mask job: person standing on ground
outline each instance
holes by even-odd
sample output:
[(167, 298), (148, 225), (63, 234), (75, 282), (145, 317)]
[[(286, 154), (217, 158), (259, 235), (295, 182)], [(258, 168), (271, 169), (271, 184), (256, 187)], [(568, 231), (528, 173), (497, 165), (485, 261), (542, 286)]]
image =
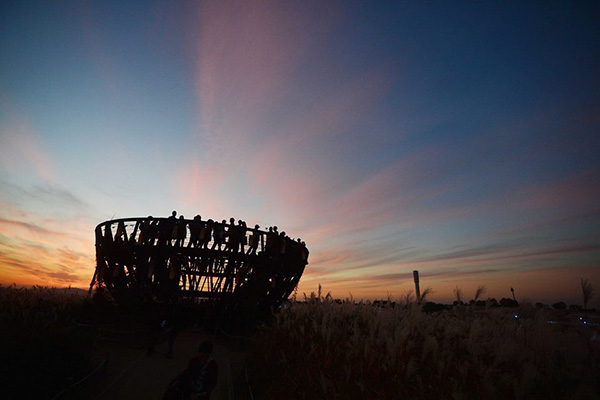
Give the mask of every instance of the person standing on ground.
[(174, 344), (177, 336), (186, 326), (186, 321), (182, 312), (175, 307), (171, 307), (167, 315), (166, 320), (165, 329), (168, 334), (167, 342), (168, 346), (166, 357), (172, 360), (173, 356)]
[(213, 349), (213, 342), (206, 340), (199, 345), (199, 354), (190, 360), (189, 365), (196, 369), (200, 368), (195, 380), (194, 380), (191, 399), (194, 400), (209, 400), (212, 390), (216, 387), (218, 376), (218, 364), (211, 356)]
[(180, 399), (193, 400), (209, 400), (212, 390), (216, 387), (218, 376), (218, 364), (211, 356), (213, 348), (213, 343), (208, 340), (204, 340), (199, 347), (199, 354), (190, 360), (187, 368), (176, 377), (169, 385), (162, 400)]

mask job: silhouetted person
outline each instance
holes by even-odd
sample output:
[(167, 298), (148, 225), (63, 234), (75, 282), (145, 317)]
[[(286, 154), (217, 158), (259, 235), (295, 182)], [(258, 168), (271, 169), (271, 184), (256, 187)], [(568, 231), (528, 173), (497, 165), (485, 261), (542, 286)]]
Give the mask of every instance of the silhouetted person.
[(211, 356), (213, 349), (213, 342), (206, 340), (199, 345), (199, 354), (190, 360), (189, 365), (194, 370), (200, 367), (199, 372), (194, 382), (192, 393), (198, 400), (209, 400), (211, 393), (216, 386), (218, 378), (218, 364)]
[(249, 238), (249, 248), (247, 254), (256, 254), (256, 253), (260, 239), (260, 232), (257, 230), (260, 228), (258, 224), (256, 224), (254, 228), (254, 230)]
[(218, 364), (211, 356), (213, 345), (211, 341), (205, 340), (199, 345), (199, 354), (190, 360), (186, 369), (181, 373), (170, 383), (162, 400), (178, 400), (182, 399), (189, 400), (209, 400), (211, 393), (216, 386), (218, 378)]
[(269, 253), (271, 256), (278, 257), (281, 253), (281, 249), (283, 238), (280, 234), (274, 230), (271, 234), (271, 245)]
[(238, 239), (239, 245), (239, 249), (243, 254), (245, 251), (245, 247), (244, 247), (247, 243), (246, 230), (247, 232), (247, 226), (245, 221), (239, 220), (238, 233), (239, 237)]
[(246, 230), (245, 224), (242, 220), (238, 220), (238, 224), (235, 226), (235, 221), (232, 217), (230, 220), (230, 226), (228, 234), (229, 238), (228, 245), (228, 250), (234, 252), (238, 252), (243, 251), (244, 247), (245, 236)]
[(301, 254), (301, 259), (303, 260), (305, 264), (308, 263), (309, 250), (308, 250), (304, 241), (301, 242), (302, 247)]
[(200, 233), (204, 234), (204, 230), (202, 230), (202, 224), (200, 215), (196, 215), (192, 221), (189, 225), (190, 234), (190, 238), (187, 247), (200, 247), (201, 244)]
[(176, 239), (175, 246), (182, 247), (186, 238), (187, 234), (187, 223), (182, 214), (179, 218), (179, 220), (176, 225)]
[(177, 212), (173, 211), (171, 216), (166, 219), (161, 220), (159, 227), (159, 245), (163, 246), (166, 245), (171, 245), (171, 241), (173, 238), (173, 232), (176, 228), (177, 221), (176, 216)]
[(286, 253), (286, 257), (287, 259), (293, 261), (291, 262), (296, 262), (300, 257), (301, 244), (299, 238), (297, 241), (290, 239), (289, 240), (287, 246)]
[(140, 233), (138, 239), (138, 244), (144, 244), (149, 240), (152, 223), (152, 216), (149, 216), (141, 222), (140, 227)]
[(176, 308), (172, 308), (167, 315), (166, 319), (165, 328), (168, 334), (168, 341), (167, 339), (168, 347), (166, 357), (170, 359), (173, 358), (173, 353), (175, 340), (179, 333), (185, 326), (185, 321), (180, 311)]
[(171, 245), (177, 241), (177, 237), (178, 223), (176, 216), (176, 211), (173, 211), (171, 216), (168, 218), (168, 222), (171, 229), (170, 237), (169, 241), (169, 245)]
[(285, 232), (281, 232), (279, 238), (279, 255), (283, 255), (286, 253), (287, 245), (289, 238), (287, 237)]
[(280, 251), (280, 243), (281, 239), (279, 235), (278, 228), (279, 227), (275, 226), (273, 228), (272, 236), (273, 236), (271, 252), (274, 255), (278, 255)]
[(213, 233), (214, 221), (210, 218), (204, 226), (203, 225), (204, 233), (204, 234), (201, 233), (201, 247), (207, 248)]
[(166, 323), (166, 315), (164, 312), (157, 309), (158, 306), (155, 303), (151, 308), (149, 312), (149, 317), (148, 321), (150, 329), (150, 336), (146, 355), (150, 356), (156, 353), (156, 343), (160, 337), (160, 333), (164, 326), (163, 322)]
[(272, 227), (269, 227), (268, 230), (266, 237), (266, 243), (265, 250), (268, 254), (272, 253), (275, 240), (276, 236), (274, 232)]
[(239, 251), (240, 230), (240, 226), (235, 224), (235, 219), (232, 217), (229, 222), (229, 227), (227, 233), (227, 237), (228, 237), (226, 246), (226, 250), (230, 251), (235, 252)]
[(222, 222), (220, 223), (216, 223), (214, 224), (213, 233), (213, 245), (210, 249), (214, 249), (216, 246), (218, 250), (221, 250), (221, 246), (224, 242), (225, 238), (225, 230), (226, 220), (222, 220)]

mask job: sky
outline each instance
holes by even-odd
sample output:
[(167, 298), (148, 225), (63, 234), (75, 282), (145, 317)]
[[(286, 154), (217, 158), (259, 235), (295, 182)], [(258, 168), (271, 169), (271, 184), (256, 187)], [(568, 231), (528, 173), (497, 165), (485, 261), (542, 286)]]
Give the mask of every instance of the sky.
[[(586, 278), (600, 290), (600, 12), (598, 2), (362, 1), (54, 1), (1, 1), (0, 6), (0, 284), (88, 287), (95, 267), (94, 226), (112, 218), (167, 216), (174, 210), (189, 218), (199, 213), (205, 219), (243, 219), (250, 225), (277, 226), (293, 238), (303, 238), (311, 254), (297, 293), (316, 291), (319, 284), (335, 297), (360, 299), (399, 298), (413, 287), (412, 270), (420, 271), (421, 287), (432, 287), (434, 301), (453, 301), (456, 286), (470, 299), (479, 285), (487, 286), (485, 297), (511, 297), (511, 286), (518, 300), (581, 303), (581, 278)], [(599, 291), (590, 306), (600, 307)]]

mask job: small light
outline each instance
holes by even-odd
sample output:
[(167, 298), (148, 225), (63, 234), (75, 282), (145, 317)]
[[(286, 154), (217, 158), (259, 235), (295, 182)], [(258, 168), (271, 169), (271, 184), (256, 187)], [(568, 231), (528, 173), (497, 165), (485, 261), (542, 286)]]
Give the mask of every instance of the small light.
[(514, 314), (514, 318), (517, 319), (518, 319), (518, 315), (516, 314)]

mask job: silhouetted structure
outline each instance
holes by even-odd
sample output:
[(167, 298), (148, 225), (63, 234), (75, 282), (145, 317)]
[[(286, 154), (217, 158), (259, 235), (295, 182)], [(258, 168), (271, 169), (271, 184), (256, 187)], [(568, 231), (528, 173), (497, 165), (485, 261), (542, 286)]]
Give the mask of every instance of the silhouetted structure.
[[(276, 306), (290, 295), (298, 283), (308, 261), (308, 250), (303, 242), (293, 240), (283, 234), (276, 238), (280, 245), (267, 249), (266, 244), (267, 232), (249, 228), (242, 224), (236, 225), (216, 224), (212, 220), (202, 221), (199, 217), (194, 220), (176, 219), (174, 211), (170, 218), (138, 218), (120, 219), (103, 222), (96, 227), (96, 268), (90, 287), (97, 285), (106, 287), (118, 302), (156, 302), (170, 304), (186, 302), (200, 302), (208, 300), (225, 303), (233, 306), (267, 307)], [(225, 242), (225, 227), (229, 235), (229, 242)], [(188, 225), (192, 235), (186, 234)]]
[(414, 270), (413, 273), (414, 281), (415, 285), (415, 289), (417, 301), (420, 305), (421, 300), (421, 296), (419, 282), (419, 274), (417, 270)]

